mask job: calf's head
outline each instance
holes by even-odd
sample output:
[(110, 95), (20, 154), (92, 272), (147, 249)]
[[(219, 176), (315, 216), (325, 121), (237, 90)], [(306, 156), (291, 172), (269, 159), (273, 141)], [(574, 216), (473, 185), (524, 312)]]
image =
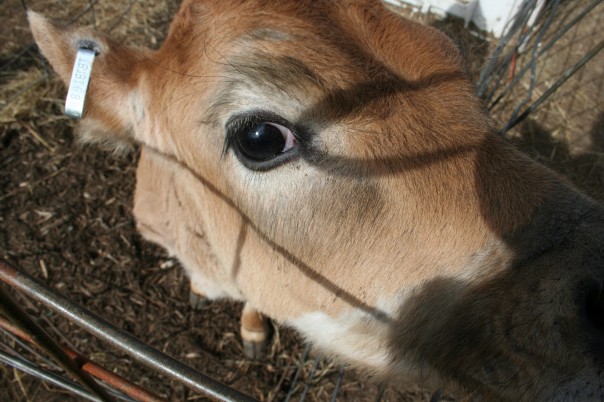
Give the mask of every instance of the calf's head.
[(601, 290), (604, 277), (604, 213), (601, 207), (575, 191), (554, 174), (521, 155), (497, 135), (463, 68), (463, 61), (453, 44), (436, 30), (396, 17), (377, 1), (184, 1), (160, 50), (132, 50), (91, 31), (56, 27), (32, 12), (29, 16), (37, 43), (60, 76), (68, 83), (77, 46), (93, 42), (98, 49), (81, 131), (87, 139), (116, 143), (135, 142), (141, 145), (135, 212), (142, 234), (175, 252), (206, 294), (244, 299), (262, 312), (297, 329), (318, 345), (388, 378), (411, 373), (432, 374), (491, 399), (602, 399), (604, 360), (604, 305)]

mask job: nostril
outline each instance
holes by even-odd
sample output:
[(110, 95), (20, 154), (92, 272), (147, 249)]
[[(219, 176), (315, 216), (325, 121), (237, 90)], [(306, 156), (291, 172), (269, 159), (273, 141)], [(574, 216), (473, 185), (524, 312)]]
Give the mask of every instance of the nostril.
[(586, 317), (589, 323), (599, 332), (604, 333), (604, 293), (602, 289), (598, 287), (599, 288), (593, 288), (587, 292), (586, 297), (585, 311)]

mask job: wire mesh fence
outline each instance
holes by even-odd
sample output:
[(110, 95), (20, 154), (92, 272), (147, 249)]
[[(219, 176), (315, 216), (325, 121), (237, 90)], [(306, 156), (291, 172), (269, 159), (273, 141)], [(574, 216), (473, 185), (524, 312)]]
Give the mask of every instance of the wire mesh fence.
[(503, 134), (530, 116), (542, 104), (550, 99), (560, 88), (589, 62), (598, 56), (604, 48), (604, 39), (595, 27), (602, 23), (603, 13), (597, 9), (602, 0), (567, 2), (556, 0), (545, 2), (537, 0), (525, 1), (517, 17), (511, 20), (504, 36), (499, 42), (481, 72), (478, 84), (478, 95), (484, 98), (489, 109), (494, 112), (513, 108), (502, 128)]
[[(592, 146), (598, 138), (568, 137), (570, 132), (594, 133), (603, 116), (604, 42), (599, 28), (603, 22), (602, 0), (526, 0), (500, 41), (486, 41), (492, 50), (479, 73), (477, 91), (500, 123), (502, 133), (508, 135), (528, 120), (539, 122), (558, 140), (575, 145), (584, 152), (602, 153)], [(120, 329), (80, 309), (66, 299), (42, 300), (39, 293), (68, 287), (63, 280), (53, 277), (53, 270), (61, 258), (74, 260), (70, 269), (77, 273), (78, 257), (57, 251), (55, 245), (36, 249), (27, 244), (16, 247), (8, 228), (1, 239), (4, 259), (16, 261), (48, 283), (20, 285), (21, 289), (43, 304), (37, 304), (20, 297), (15, 298), (28, 315), (35, 315), (45, 329), (25, 330), (10, 320), (0, 319), (0, 361), (7, 367), (13, 367), (88, 400), (161, 400), (172, 391), (164, 389), (157, 393), (135, 384), (111, 366), (104, 368), (93, 362), (95, 351), (103, 350), (102, 344), (86, 345), (87, 334), (56, 327), (58, 317), (80, 323), (95, 335), (148, 367), (185, 384), (196, 392), (179, 391), (181, 399), (199, 399), (199, 392), (219, 400), (253, 400), (246, 395), (212, 380), (155, 349), (131, 339)], [(66, 174), (61, 168), (64, 158), (57, 162), (61, 141), (44, 135), (45, 129), (71, 130), (72, 124), (58, 115), (61, 107), (60, 85), (38, 52), (26, 29), (22, 4), (18, 2), (0, 2), (7, 12), (0, 12), (0, 37), (4, 42), (0, 58), (0, 119), (4, 149), (9, 150), (14, 131), (26, 133), (35, 147), (53, 156), (46, 160), (56, 164), (56, 169), (32, 173), (27, 180), (8, 175), (4, 177), (6, 191), (0, 194), (4, 224), (19, 202), (35, 194), (34, 187)], [(177, 5), (173, 2), (75, 0), (70, 2), (32, 1), (27, 4), (68, 23), (84, 24), (114, 35), (126, 42), (157, 46), (165, 34), (168, 23)], [(261, 365), (262, 369), (276, 378), (267, 388), (252, 392), (254, 385), (247, 387), (248, 393), (262, 400), (337, 400), (359, 394), (362, 381), (347, 378), (348, 372), (334, 363), (312, 353), (309, 345), (281, 358)], [(45, 243), (60, 230), (70, 231), (70, 218), (58, 218), (46, 209), (39, 206), (33, 213), (22, 212), (21, 221), (35, 224)], [(40, 332), (51, 332), (57, 350), (77, 365), (75, 372), (90, 389), (65, 375), (65, 369), (40, 348)], [(231, 359), (230, 373), (218, 372), (221, 380), (233, 385), (233, 375), (248, 375), (260, 367)], [(160, 268), (147, 274), (152, 285), (159, 284), (163, 275), (174, 267), (166, 257), (154, 250), (151, 257)], [(123, 238), (127, 252), (144, 254), (139, 245), (126, 234), (107, 229), (103, 234)], [(5, 370), (2, 376), (28, 395), (27, 386), (19, 375)], [(361, 400), (389, 399), (388, 391), (376, 385)], [(124, 265), (122, 256), (105, 253), (105, 266), (126, 265), (130, 270), (137, 260)], [(418, 399), (439, 400), (443, 395), (423, 390), (410, 395)], [(133, 295), (127, 301), (141, 306), (140, 313), (152, 297)], [(589, 159), (591, 173), (602, 172), (602, 159)], [(82, 286), (79, 290), (87, 301), (101, 294)], [(98, 198), (107, 200), (101, 206), (120, 202), (113, 195), (101, 192)], [(5, 169), (20, 164), (11, 156), (1, 162), (0, 168)], [(88, 263), (102, 258), (88, 250), (83, 253)], [(120, 344), (107, 335), (113, 332), (130, 340)], [(132, 221), (115, 221), (113, 226), (128, 226), (132, 229)], [(10, 296), (3, 293), (2, 306), (10, 305)], [(36, 153), (30, 153), (30, 165), (36, 164)], [(99, 385), (85, 374), (90, 374), (102, 380)], [(115, 164), (111, 170), (124, 170), (123, 165)], [(222, 343), (237, 342), (230, 338), (220, 338)], [(73, 307), (77, 312), (69, 315), (67, 306)], [(109, 361), (116, 365), (124, 355)], [(32, 119), (32, 109), (42, 111)], [(89, 357), (79, 353), (82, 345)], [(12, 314), (5, 309), (3, 314), (7, 319)], [(73, 343), (73, 336), (78, 337), (78, 348)], [(29, 231), (24, 238), (36, 239)], [(96, 278), (89, 269), (85, 275)], [(180, 322), (191, 322), (187, 315)], [(300, 345), (299, 340), (286, 345)], [(596, 191), (603, 189), (598, 181)]]

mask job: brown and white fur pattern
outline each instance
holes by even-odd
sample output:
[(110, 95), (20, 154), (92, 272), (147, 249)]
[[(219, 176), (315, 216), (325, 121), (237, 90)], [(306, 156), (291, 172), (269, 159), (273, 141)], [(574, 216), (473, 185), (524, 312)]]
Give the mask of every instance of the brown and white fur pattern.
[[(498, 136), (463, 67), (463, 61), (454, 45), (438, 31), (394, 16), (379, 1), (285, 1), (184, 0), (159, 51), (130, 49), (89, 30), (55, 26), (33, 12), (29, 16), (36, 41), (59, 75), (68, 83), (77, 46), (91, 40), (101, 49), (94, 66), (81, 133), (89, 140), (116, 144), (134, 142), (141, 146), (134, 211), (140, 232), (178, 257), (189, 275), (193, 292), (211, 299), (226, 297), (246, 302), (242, 320), (242, 335), (252, 356), (266, 339), (266, 330), (259, 313), (294, 327), (317, 346), (393, 381), (413, 375), (448, 382), (488, 400), (604, 400), (604, 305), (601, 291), (604, 278), (604, 212), (601, 206), (586, 198), (553, 173), (525, 157)], [(251, 120), (283, 125), (297, 135), (291, 151), (277, 155), (275, 163), (250, 164), (224, 137)]]

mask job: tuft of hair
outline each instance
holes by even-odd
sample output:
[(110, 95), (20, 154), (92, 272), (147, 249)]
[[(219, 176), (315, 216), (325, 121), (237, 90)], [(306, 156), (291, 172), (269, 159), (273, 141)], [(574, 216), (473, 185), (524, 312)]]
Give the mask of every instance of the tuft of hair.
[(104, 150), (120, 156), (125, 155), (131, 152), (135, 149), (135, 142), (126, 139), (131, 137), (121, 137), (117, 141), (115, 134), (108, 132), (103, 124), (91, 118), (85, 118), (80, 121), (76, 128), (76, 136), (78, 144), (83, 145), (94, 145)]

